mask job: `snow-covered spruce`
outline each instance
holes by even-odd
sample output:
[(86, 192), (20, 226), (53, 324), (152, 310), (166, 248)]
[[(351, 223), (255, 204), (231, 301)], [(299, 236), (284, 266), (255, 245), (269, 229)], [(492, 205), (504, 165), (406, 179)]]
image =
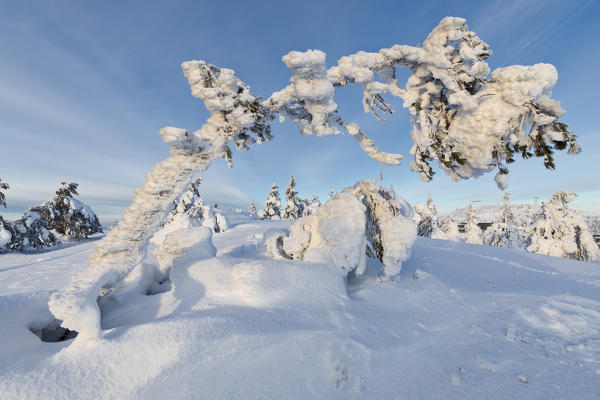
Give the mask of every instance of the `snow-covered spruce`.
[(174, 206), (165, 221), (162, 228), (155, 233), (151, 240), (152, 243), (159, 247), (166, 237), (176, 231), (190, 229), (200, 226), (209, 227), (213, 233), (225, 232), (228, 228), (228, 223), (226, 218), (221, 213), (214, 211), (211, 205), (205, 205), (198, 189), (203, 178), (199, 177), (191, 183), (188, 189)]
[(414, 207), (415, 214), (414, 217), (415, 222), (417, 225), (417, 235), (425, 237), (431, 237), (434, 231), (438, 230), (438, 215), (435, 204), (432, 199), (430, 195), (428, 195), (427, 201), (426, 205), (420, 204), (416, 204)]
[(258, 214), (260, 219), (270, 219), (277, 220), (281, 219), (281, 212), (280, 205), (281, 207), (281, 202), (278, 190), (278, 185), (275, 183), (273, 183), (270, 190), (269, 195), (266, 201), (264, 206), (264, 210), (260, 210)]
[(48, 230), (46, 221), (40, 218), (40, 215), (34, 211), (28, 210), (21, 219), (14, 221), (5, 221), (0, 215), (0, 252), (32, 250), (62, 245), (60, 241), (53, 233)]
[(438, 218), (437, 226), (432, 232), (430, 237), (435, 239), (439, 239), (455, 241), (460, 241), (460, 235), (457, 223), (453, 217), (448, 215)]
[(0, 206), (3, 206), (5, 209), (7, 206), (5, 196), (5, 195), (2, 190), (6, 190), (9, 189), (9, 184), (5, 182), (2, 182), (1, 178), (0, 180)]
[(373, 180), (364, 180), (351, 187), (347, 188), (317, 209), (316, 213), (299, 219), (290, 229), (289, 234), (284, 231), (275, 231), (265, 237), (264, 244), (270, 256), (333, 264), (344, 270), (346, 274), (363, 275), (366, 265), (366, 255), (379, 259), (383, 265), (385, 276), (391, 278), (399, 273), (403, 262), (410, 257), (410, 249), (416, 238), (416, 229), (412, 220), (413, 210), (406, 201), (393, 192), (381, 187), (377, 187)]
[(481, 229), (478, 224), (478, 220), (477, 213), (472, 203), (470, 203), (467, 209), (466, 214), (465, 238), (466, 243), (477, 244), (483, 244), (482, 233)]
[(302, 216), (306, 216), (315, 214), (317, 210), (321, 205), (320, 201), (317, 195), (313, 195), (312, 199), (310, 200), (304, 200), (305, 205), (304, 206)]
[(53, 199), (39, 206), (29, 207), (28, 212), (34, 212), (38, 214), (42, 220), (46, 221), (48, 229), (52, 230), (71, 239), (81, 240), (97, 233), (102, 233), (102, 228), (98, 218), (91, 208), (72, 196), (78, 195), (77, 189), (79, 184), (62, 182)]
[(252, 201), (248, 209), (248, 214), (251, 216), (253, 216), (257, 214), (257, 210), (256, 207)]
[(188, 189), (174, 206), (166, 220), (165, 227), (170, 224), (174, 224), (178, 225), (181, 221), (176, 217), (184, 213), (189, 219), (196, 220), (200, 223), (200, 226), (205, 226), (211, 228), (214, 233), (222, 232), (228, 230), (228, 224), (226, 218), (220, 213), (216, 211), (209, 205), (205, 205), (198, 189), (203, 178), (199, 177), (191, 183)]
[[(250, 145), (271, 139), (270, 124), (276, 114), (290, 118), (300, 129), (301, 133), (320, 136), (341, 133), (340, 128), (354, 137), (369, 156), (385, 164), (398, 165), (403, 156), (380, 151), (357, 124), (343, 120), (333, 99), (335, 88), (358, 82), (363, 86), (365, 109), (375, 113), (392, 111), (381, 95), (387, 92), (402, 98), (411, 115), (414, 161), (411, 166), (427, 181), (434, 175), (429, 162), (437, 159), (443, 169), (455, 179), (476, 177), (497, 167), (500, 187), (505, 185), (508, 171), (501, 161), (510, 161), (513, 154), (544, 156), (547, 167), (553, 167), (551, 146), (561, 149), (568, 147), (571, 155), (580, 151), (573, 134), (557, 119), (564, 113), (557, 102), (548, 98), (557, 78), (556, 68), (545, 63), (529, 67), (515, 66), (497, 69), (488, 79), (489, 69), (484, 61), (490, 53), (462, 18), (445, 17), (430, 34), (421, 47), (398, 45), (372, 53), (361, 52), (340, 59), (337, 66), (327, 69), (323, 51), (291, 52), (282, 59), (293, 74), (290, 85), (263, 101), (251, 94), (248, 86), (237, 78), (232, 70), (196, 61), (184, 62), (182, 67), (194, 96), (201, 99), (211, 114), (205, 124), (194, 133), (171, 127), (160, 130), (164, 141), (171, 146), (171, 156), (153, 168), (120, 222), (95, 249), (90, 261), (90, 268), (74, 276), (70, 284), (52, 296), (49, 305), (52, 313), (68, 327), (81, 331), (77, 340), (98, 336), (99, 331), (99, 313), (95, 300), (101, 287), (109, 288), (119, 282), (142, 260), (147, 242), (166, 216), (171, 202), (177, 199), (186, 187), (194, 174), (207, 168), (213, 159), (223, 157), (231, 164), (231, 141), (241, 151), (247, 151)], [(412, 74), (405, 89), (399, 87), (395, 75), (395, 67), (408, 67)]]
[(283, 211), (281, 214), (281, 218), (287, 220), (294, 220), (302, 216), (304, 212), (305, 205), (298, 195), (297, 191), (295, 189), (296, 184), (293, 176), (291, 176), (288, 186), (285, 191), (286, 203)]
[(514, 218), (510, 203), (510, 192), (505, 192), (503, 199), (503, 204), (500, 210), (500, 214), (494, 223), (485, 230), (484, 235), (484, 242), (490, 246), (514, 248), (519, 247), (520, 241), (519, 228), (515, 226), (513, 222)]
[(598, 256), (598, 248), (584, 219), (573, 211), (569, 209), (567, 204), (575, 199), (576, 194), (569, 192), (556, 192), (549, 202), (544, 202), (540, 211), (532, 225), (527, 251), (548, 255), (585, 261), (596, 260)]

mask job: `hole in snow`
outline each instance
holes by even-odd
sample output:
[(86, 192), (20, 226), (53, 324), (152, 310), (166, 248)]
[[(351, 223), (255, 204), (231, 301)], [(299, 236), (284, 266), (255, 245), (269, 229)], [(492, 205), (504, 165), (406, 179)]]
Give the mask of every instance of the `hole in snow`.
[(49, 323), (40, 327), (35, 324), (33, 324), (28, 327), (31, 332), (37, 336), (44, 342), (60, 342), (73, 339), (78, 335), (78, 332), (67, 329), (60, 326), (62, 321), (54, 319)]
[(153, 281), (151, 285), (149, 286), (145, 292), (145, 295), (155, 295), (163, 293), (170, 291), (172, 286), (169, 278), (165, 276), (165, 278), (157, 282), (158, 281)]

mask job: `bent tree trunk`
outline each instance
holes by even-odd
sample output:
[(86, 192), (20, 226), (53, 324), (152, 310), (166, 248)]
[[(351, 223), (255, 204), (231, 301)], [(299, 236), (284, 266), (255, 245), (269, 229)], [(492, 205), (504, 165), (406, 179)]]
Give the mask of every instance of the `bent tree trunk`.
[(100, 315), (96, 300), (101, 290), (109, 288), (121, 280), (141, 263), (148, 241), (167, 214), (171, 205), (185, 189), (195, 173), (205, 170), (213, 159), (219, 156), (208, 148), (199, 153), (192, 154), (179, 146), (173, 146), (173, 140), (180, 144), (189, 141), (189, 133), (185, 130), (166, 128), (160, 131), (165, 141), (172, 145), (172, 156), (155, 165), (146, 177), (146, 182), (136, 191), (136, 195), (132, 203), (126, 210), (122, 220), (95, 247), (87, 268), (74, 275), (67, 287), (52, 296), (49, 303), (50, 311), (69, 329), (78, 331), (82, 337), (97, 337), (100, 331)]

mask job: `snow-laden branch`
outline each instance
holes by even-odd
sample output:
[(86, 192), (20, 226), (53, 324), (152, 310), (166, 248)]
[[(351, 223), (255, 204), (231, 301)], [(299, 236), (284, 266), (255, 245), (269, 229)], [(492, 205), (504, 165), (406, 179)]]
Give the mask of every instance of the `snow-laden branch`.
[[(100, 332), (99, 312), (96, 302), (98, 295), (110, 291), (141, 262), (147, 242), (168, 212), (170, 206), (184, 191), (195, 173), (206, 169), (214, 158), (225, 158), (231, 164), (230, 141), (240, 150), (246, 152), (251, 144), (271, 140), (271, 123), (275, 116), (286, 117), (297, 125), (301, 133), (322, 136), (348, 132), (371, 158), (390, 165), (399, 165), (402, 155), (382, 152), (354, 121), (344, 121), (334, 100), (335, 89), (354, 82), (363, 86), (363, 107), (379, 119), (394, 112), (383, 96), (389, 94), (401, 98), (411, 117), (414, 161), (410, 165), (427, 181), (434, 175), (430, 162), (434, 160), (455, 180), (475, 177), (497, 168), (496, 180), (500, 188), (506, 187), (508, 170), (504, 163), (512, 162), (515, 151), (524, 157), (543, 156), (546, 167), (554, 168), (552, 147), (561, 150), (568, 146), (571, 154), (580, 152), (574, 136), (558, 118), (564, 113), (559, 103), (548, 98), (558, 77), (555, 68), (547, 64), (501, 68), (491, 73), (485, 61), (491, 53), (487, 45), (468, 29), (463, 18), (446, 17), (430, 34), (421, 47), (398, 45), (372, 53), (361, 52), (341, 58), (335, 66), (328, 69), (322, 51), (291, 52), (282, 59), (293, 75), (289, 85), (263, 101), (251, 94), (248, 86), (236, 77), (232, 70), (214, 66), (201, 61), (189, 61), (181, 64), (193, 95), (202, 100), (211, 114), (205, 124), (193, 133), (177, 128), (162, 128), (162, 138), (171, 148), (171, 157), (157, 164), (146, 177), (146, 183), (141, 187), (119, 223), (96, 247), (87, 269), (74, 276), (68, 286), (51, 297), (50, 309), (64, 325), (80, 333), (79, 338), (97, 336)], [(400, 87), (396, 75), (396, 67), (408, 67), (411, 73), (405, 88)]]

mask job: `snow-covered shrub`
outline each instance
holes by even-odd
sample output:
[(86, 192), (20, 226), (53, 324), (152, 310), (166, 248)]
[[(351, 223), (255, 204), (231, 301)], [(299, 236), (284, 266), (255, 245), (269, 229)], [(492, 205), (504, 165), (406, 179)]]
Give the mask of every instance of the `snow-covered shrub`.
[(62, 182), (60, 187), (57, 189), (55, 197), (51, 200), (42, 204), (42, 205), (29, 208), (27, 212), (34, 212), (38, 214), (42, 220), (46, 221), (48, 229), (52, 230), (71, 239), (81, 240), (97, 233), (102, 233), (102, 228), (98, 218), (91, 208), (73, 197), (78, 194), (77, 190), (78, 184)]
[(466, 243), (477, 244), (483, 244), (482, 233), (481, 229), (478, 224), (478, 220), (477, 213), (472, 203), (471, 203), (467, 209), (466, 214), (465, 239)]
[(569, 192), (556, 192), (549, 202), (544, 202), (531, 228), (527, 250), (531, 252), (559, 257), (588, 261), (597, 259), (598, 248), (584, 219), (579, 215), (568, 208), (567, 204), (576, 198), (576, 194)]
[(431, 238), (438, 239), (442, 239), (446, 240), (457, 241), (460, 239), (460, 235), (457, 223), (452, 216), (448, 215), (438, 218), (438, 223), (436, 228), (431, 234)]
[(4, 206), (6, 209), (7, 203), (6, 205), (5, 194), (1, 191), (4, 190), (9, 189), (9, 184), (5, 183), (4, 181), (4, 184), (0, 178), (0, 206)]
[(52, 232), (48, 231), (46, 221), (42, 220), (39, 214), (33, 211), (28, 210), (21, 219), (11, 222), (3, 220), (0, 216), (0, 252), (15, 251), (33, 250), (61, 245), (61, 243)]
[(519, 228), (513, 222), (514, 218), (514, 214), (511, 208), (510, 201), (510, 193), (506, 192), (503, 198), (503, 204), (500, 210), (500, 214), (494, 223), (485, 230), (483, 239), (485, 243), (491, 246), (501, 247), (516, 248), (522, 242)]
[(293, 176), (291, 176), (288, 186), (285, 192), (286, 204), (282, 213), (281, 214), (281, 218), (287, 220), (294, 220), (300, 217), (304, 214), (304, 210), (305, 204), (300, 198), (295, 188), (296, 184)]
[(281, 209), (280, 211), (281, 201), (279, 195), (277, 183), (273, 183), (271, 188), (267, 199), (264, 206), (264, 210), (261, 210), (258, 215), (260, 219), (271, 219), (275, 220), (281, 219)]
[(430, 237), (434, 231), (438, 229), (438, 215), (435, 204), (430, 196), (428, 196), (426, 205), (420, 204), (416, 204), (414, 207), (415, 215), (414, 219), (417, 226), (417, 236)]
[(348, 274), (362, 275), (366, 266), (366, 255), (377, 258), (382, 262), (386, 277), (392, 277), (400, 272), (402, 262), (410, 257), (410, 249), (416, 237), (416, 229), (412, 221), (413, 211), (409, 204), (394, 193), (384, 188), (377, 187), (373, 180), (364, 180), (351, 187), (346, 189), (318, 208), (315, 214), (301, 218), (291, 227), (288, 235), (275, 240), (271, 237), (271, 243), (277, 244), (280, 239), (281, 246), (272, 247), (286, 257), (308, 261), (331, 263), (341, 268)]

